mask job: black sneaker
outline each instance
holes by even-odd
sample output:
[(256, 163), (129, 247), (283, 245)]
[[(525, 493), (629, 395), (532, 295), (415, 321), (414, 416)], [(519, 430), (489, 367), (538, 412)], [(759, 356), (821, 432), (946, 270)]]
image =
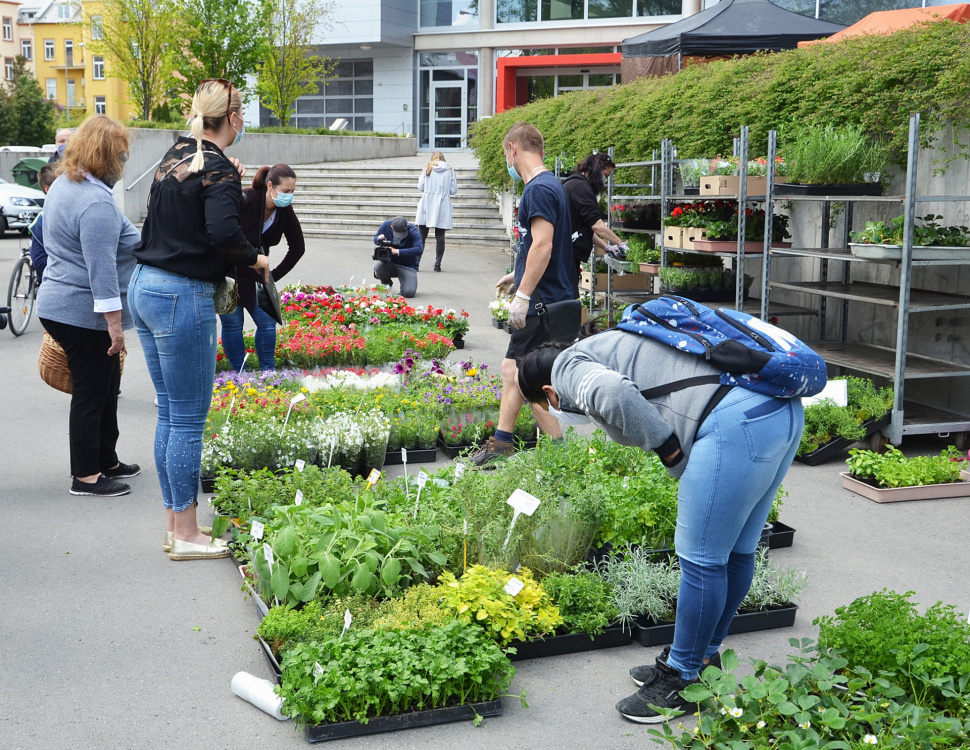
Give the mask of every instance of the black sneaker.
[(102, 475), (110, 479), (118, 479), (134, 477), (141, 473), (139, 464), (130, 464), (120, 463), (116, 468), (103, 470)]
[(651, 724), (666, 722), (666, 718), (651, 706), (667, 709), (675, 709), (691, 714), (697, 711), (698, 705), (683, 698), (679, 693), (695, 681), (683, 680), (679, 673), (658, 658), (656, 664), (653, 680), (644, 684), (635, 694), (624, 699), (616, 705), (617, 710), (627, 719), (638, 723)]
[[(630, 676), (637, 685), (641, 686), (653, 680), (656, 672), (656, 667), (653, 665), (643, 665), (635, 667), (630, 670)], [(721, 659), (720, 654), (716, 652), (710, 659), (709, 663), (702, 666), (701, 671), (708, 666), (714, 666), (721, 669)], [(659, 659), (666, 662), (670, 649), (668, 645), (660, 654)]]
[(78, 496), (87, 496), (110, 497), (125, 495), (129, 493), (130, 489), (129, 485), (114, 480), (102, 474), (95, 483), (84, 483), (75, 478), (73, 479), (70, 494)]

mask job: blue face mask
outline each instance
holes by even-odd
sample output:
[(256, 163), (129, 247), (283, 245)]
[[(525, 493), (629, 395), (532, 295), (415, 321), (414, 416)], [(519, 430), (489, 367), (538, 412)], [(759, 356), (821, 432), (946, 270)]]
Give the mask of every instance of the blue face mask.
[(66, 144), (61, 144), (56, 146), (56, 151), (58, 155), (63, 156), (66, 146)]
[(507, 167), (509, 175), (514, 182), (522, 181), (521, 177), (515, 169), (514, 166), (514, 160), (507, 163)]
[(279, 208), (284, 208), (290, 206), (293, 200), (294, 194), (292, 193), (280, 193), (278, 190), (276, 195), (273, 199), (274, 204)]
[(245, 132), (245, 124), (243, 124), (242, 129), (236, 133), (234, 140), (232, 144), (233, 146), (237, 145), (241, 141), (242, 137)]

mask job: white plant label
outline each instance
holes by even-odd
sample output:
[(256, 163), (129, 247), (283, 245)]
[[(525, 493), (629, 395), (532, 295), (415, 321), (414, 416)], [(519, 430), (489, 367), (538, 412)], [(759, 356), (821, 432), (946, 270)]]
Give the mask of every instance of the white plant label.
[(304, 496), (301, 490), (297, 490), (295, 497), (295, 505), (299, 506), (303, 503)]
[(229, 420), (231, 418), (234, 405), (235, 401), (235, 394), (233, 394), (229, 406), (227, 410), (226, 419), (224, 426), (228, 426)]
[(319, 662), (315, 662), (313, 671), (315, 677), (323, 676), (325, 669), (321, 666)]
[(348, 631), (351, 625), (352, 621), (352, 616), (350, 610), (346, 608), (344, 616), (344, 626), (342, 631), (341, 636)]
[(503, 588), (503, 590), (511, 596), (515, 597), (524, 589), (525, 585), (522, 581), (513, 576)]
[(467, 520), (463, 520), (463, 535), (467, 537), (468, 529), (468, 525)]
[(380, 471), (375, 468), (370, 473), (368, 476), (368, 483), (372, 485), (377, 483), (380, 479), (381, 475)]
[(456, 481), (460, 479), (463, 475), (465, 471), (465, 465), (462, 463), (457, 463), (455, 467), (454, 477)]
[(269, 544), (264, 544), (263, 549), (264, 557), (266, 561), (271, 573), (275, 562), (274, 554), (272, 549)]
[(417, 484), (419, 488), (423, 488), (427, 484), (429, 477), (427, 473), (423, 470), (419, 472), (417, 478)]
[(516, 489), (506, 502), (513, 508), (514, 513), (507, 537), (503, 546), (503, 550), (507, 548), (513, 530), (516, 522), (520, 514), (531, 516), (539, 506), (541, 500), (521, 489)]
[(262, 539), (264, 531), (264, 523), (257, 521), (253, 521), (251, 528), (251, 533), (254, 539), (258, 540)]
[(407, 464), (407, 451), (405, 448), (401, 448), (401, 451), (402, 463)]
[(290, 402), (291, 406), (299, 403), (306, 400), (306, 395), (301, 392), (293, 397)]
[(244, 357), (244, 359), (239, 371), (241, 375), (244, 371), (249, 358), (250, 354), (251, 353), (247, 352)]
[(302, 458), (295, 461), (295, 467), (298, 471), (302, 473), (305, 468), (305, 462)]
[(807, 407), (817, 403), (824, 399), (828, 399), (834, 402), (837, 406), (844, 407), (848, 406), (847, 384), (847, 380), (829, 380), (821, 392), (813, 396), (802, 398), (803, 407)]

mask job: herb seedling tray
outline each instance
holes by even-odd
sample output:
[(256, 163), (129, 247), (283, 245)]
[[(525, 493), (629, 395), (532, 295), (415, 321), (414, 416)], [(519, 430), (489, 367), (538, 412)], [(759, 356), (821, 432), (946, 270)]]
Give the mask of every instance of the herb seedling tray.
[(961, 471), (962, 481), (953, 483), (893, 488), (880, 487), (873, 482), (854, 477), (848, 472), (841, 473), (844, 488), (878, 503), (884, 503), (966, 497), (970, 496), (970, 471)]
[[(735, 634), (794, 626), (798, 606), (794, 604), (757, 611), (740, 610), (732, 622), (728, 634)], [(671, 622), (656, 623), (645, 618), (639, 618), (634, 625), (633, 639), (644, 646), (666, 645), (673, 642), (675, 623)]]
[[(450, 445), (444, 439), (439, 432), (438, 444), (441, 449), (445, 451), (449, 458), (453, 460), (459, 458), (467, 452), (478, 448), (483, 443)], [(519, 438), (514, 438), (514, 442), (517, 448), (523, 450), (529, 450), (534, 449), (537, 445), (537, 440), (531, 440), (523, 441)], [(409, 459), (409, 463), (412, 463), (411, 457), (413, 452), (409, 451), (408, 455)], [(418, 460), (414, 459), (415, 463)]]
[(882, 196), (882, 187), (881, 183), (824, 184), (778, 183), (773, 191), (776, 196), (798, 195), (805, 196)]
[[(913, 246), (912, 259), (916, 261), (926, 261), (939, 260), (944, 261), (965, 260), (970, 258), (970, 247), (920, 246)], [(881, 260), (902, 261), (902, 247), (898, 245), (849, 243), (849, 250), (854, 256), (871, 260)]]
[[(429, 449), (407, 449), (407, 454), (408, 464), (415, 465), (427, 463), (433, 463), (437, 461), (438, 448), (434, 447)], [(384, 462), (384, 466), (399, 465), (404, 463), (400, 448), (397, 450), (388, 450), (385, 456)]]
[(258, 635), (257, 637), (262, 651), (275, 680), (279, 684), (282, 673), (281, 667), (268, 643)]
[(632, 632), (624, 630), (620, 624), (609, 626), (603, 633), (591, 637), (584, 633), (565, 634), (525, 641), (516, 640), (507, 645), (516, 649), (516, 654), (508, 654), (508, 658), (513, 662), (537, 658), (584, 652), (628, 645), (632, 640)]
[(239, 565), (238, 569), (244, 581), (245, 586), (252, 597), (254, 602), (258, 617), (260, 621), (268, 614), (269, 607), (260, 597), (252, 585), (248, 576), (248, 565)]
[(332, 724), (306, 725), (305, 736), (310, 743), (314, 743), (350, 737), (362, 736), (393, 731), (475, 719), (476, 714), (483, 717), (499, 716), (502, 712), (501, 698), (491, 701), (412, 712), (383, 717), (372, 718), (366, 725), (356, 721), (342, 722)]
[[(796, 461), (811, 466), (815, 466), (831, 458), (839, 455), (849, 448), (852, 444), (859, 441), (837, 438), (826, 443), (810, 453), (795, 457)], [(861, 425), (866, 431), (863, 439), (867, 438), (891, 423), (891, 412), (887, 412), (882, 418), (864, 421)]]
[(790, 547), (793, 545), (793, 540), (796, 529), (785, 524), (779, 521), (772, 523), (772, 529), (768, 541), (768, 545), (769, 549), (776, 549)]

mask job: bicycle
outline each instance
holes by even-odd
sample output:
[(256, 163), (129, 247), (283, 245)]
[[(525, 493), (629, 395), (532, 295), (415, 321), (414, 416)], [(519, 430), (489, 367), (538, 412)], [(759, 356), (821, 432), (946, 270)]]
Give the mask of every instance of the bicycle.
[(14, 336), (21, 336), (26, 330), (33, 312), (38, 285), (36, 273), (31, 263), (29, 252), (29, 248), (21, 247), (21, 255), (12, 272), (8, 288), (7, 307), (0, 307), (0, 331), (4, 327), (9, 319), (10, 329)]

